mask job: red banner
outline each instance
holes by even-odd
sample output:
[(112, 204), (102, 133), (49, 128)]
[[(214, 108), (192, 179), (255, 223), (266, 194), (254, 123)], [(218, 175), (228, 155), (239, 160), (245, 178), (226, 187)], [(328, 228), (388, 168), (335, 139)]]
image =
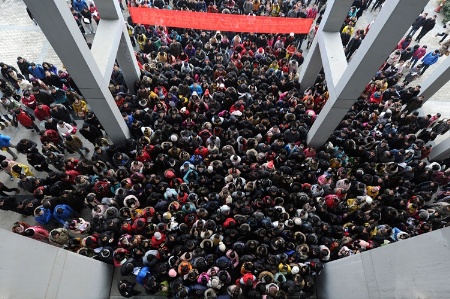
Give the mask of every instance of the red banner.
[(213, 30), (237, 32), (270, 33), (286, 33), (307, 34), (309, 31), (314, 19), (275, 17), (252, 16), (229, 14), (184, 11), (133, 7), (129, 7), (130, 14), (134, 23), (149, 25), (155, 25), (179, 28), (189, 28), (205, 30)]

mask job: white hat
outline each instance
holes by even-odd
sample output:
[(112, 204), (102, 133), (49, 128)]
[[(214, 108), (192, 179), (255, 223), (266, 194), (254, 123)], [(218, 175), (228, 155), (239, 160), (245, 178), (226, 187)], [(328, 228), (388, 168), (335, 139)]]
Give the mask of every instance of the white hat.
[(194, 92), (193, 90), (192, 95), (194, 95), (198, 96), (198, 94), (195, 90)]
[(161, 233), (160, 232), (156, 232), (155, 231), (154, 236), (156, 239), (156, 240), (160, 240), (162, 237)]
[(222, 252), (225, 252), (226, 251), (226, 247), (224, 243), (222, 242), (220, 242), (218, 248), (219, 246), (219, 250)]
[(295, 275), (295, 274), (299, 273), (299, 267), (297, 266), (293, 266), (291, 269), (291, 274)]
[(365, 201), (367, 204), (371, 204), (373, 201), (372, 197), (368, 196), (366, 196)]

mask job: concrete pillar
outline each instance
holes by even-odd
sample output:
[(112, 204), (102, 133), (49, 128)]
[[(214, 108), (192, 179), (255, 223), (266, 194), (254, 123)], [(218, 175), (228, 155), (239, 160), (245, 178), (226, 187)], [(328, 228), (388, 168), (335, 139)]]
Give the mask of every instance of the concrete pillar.
[(444, 56), (439, 58), (444, 60), (437, 68), (433, 70), (421, 85), (422, 86), (420, 95), (423, 96), (425, 101), (429, 100), (434, 94), (438, 92), (440, 88), (447, 84), (450, 80), (450, 60)]
[[(405, 33), (414, 19), (424, 8), (428, 0), (411, 1), (407, 0), (391, 0), (386, 2), (384, 6), (361, 45), (344, 71), (334, 65), (334, 61), (329, 59), (332, 54), (321, 56), (328, 60), (322, 60), (325, 73), (328, 73), (327, 82), (330, 91), (330, 97), (308, 133), (307, 142), (309, 146), (319, 147), (323, 145), (341, 121), (361, 93), (365, 86), (371, 79), (395, 46)], [(320, 50), (330, 51), (334, 48), (343, 48), (337, 38), (324, 38), (318, 38)], [(349, 8), (347, 1), (334, 1), (333, 6), (333, 12), (340, 5), (345, 5)], [(339, 30), (341, 26), (336, 26), (335, 33)], [(338, 54), (338, 63), (343, 64)], [(328, 83), (330, 75), (333, 84)], [(324, 34), (319, 31), (318, 35)], [(341, 7), (339, 11), (345, 10)]]
[(447, 138), (439, 143), (433, 147), (432, 151), (430, 154), (429, 159), (432, 161), (441, 161), (446, 159), (450, 157), (450, 138)]
[[(121, 38), (125, 31), (123, 18), (118, 7), (117, 1), (97, 0), (96, 4), (102, 19), (99, 24), (92, 48), (92, 53), (89, 49), (65, 1), (53, 0), (43, 0), (37, 1), (25, 0), (25, 2), (52, 46), (75, 81), (92, 109), (104, 127), (111, 141), (115, 143), (121, 142), (130, 136), (129, 131), (113, 98), (107, 87), (109, 82), (113, 64), (118, 51), (122, 51), (119, 47)], [(139, 72), (133, 73), (129, 72), (123, 76), (134, 80), (138, 78)], [(126, 67), (127, 71), (134, 69), (131, 67)], [(129, 63), (137, 63), (129, 59)]]
[[(305, 58), (305, 61), (301, 69), (300, 76), (301, 91), (303, 92), (308, 88), (313, 85), (318, 74), (322, 68), (322, 61), (320, 58), (319, 44), (317, 40), (320, 32), (339, 32), (339, 30), (346, 17), (353, 0), (329, 0), (327, 3), (327, 7), (325, 12), (317, 34), (311, 46), (308, 54)], [(341, 49), (343, 48), (341, 44)]]
[(318, 45), (317, 38), (315, 38), (311, 46), (308, 54), (302, 66), (299, 74), (300, 82), (301, 92), (304, 92), (308, 88), (313, 85), (319, 73), (322, 68), (322, 61), (320, 53), (320, 50)]

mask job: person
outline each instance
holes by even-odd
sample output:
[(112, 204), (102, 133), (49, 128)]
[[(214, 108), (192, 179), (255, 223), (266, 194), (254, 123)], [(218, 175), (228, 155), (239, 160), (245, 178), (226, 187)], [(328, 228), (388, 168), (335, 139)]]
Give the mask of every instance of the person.
[(139, 295), (141, 292), (138, 291), (133, 288), (136, 286), (136, 283), (132, 283), (127, 280), (120, 280), (118, 283), (118, 289), (121, 295), (122, 296), (126, 298), (131, 298), (131, 297)]
[(17, 64), (20, 71), (23, 76), (29, 81), (32, 74), (29, 69), (31, 66), (29, 62), (25, 59), (24, 58), (19, 56), (18, 58), (17, 56)]
[(50, 106), (53, 104), (53, 99), (48, 91), (40, 88), (41, 87), (35, 86), (34, 86), (32, 90), (34, 96), (37, 102), (41, 103), (45, 105)]
[(411, 29), (407, 35), (408, 36), (413, 37), (418, 30), (423, 26), (427, 19), (428, 13), (424, 12), (416, 18), (411, 27)]
[(91, 151), (83, 145), (83, 143), (80, 138), (79, 138), (75, 135), (74, 135), (69, 134), (65, 136), (64, 146), (66, 147), (69, 152), (77, 152), (80, 154), (81, 158), (84, 158), (85, 157), (82, 151), (83, 150), (87, 153), (89, 153)]
[(97, 144), (99, 139), (103, 137), (103, 135), (101, 131), (94, 126), (87, 123), (84, 123), (82, 127), (79, 131), (80, 134), (90, 142), (95, 145), (96, 144)]
[(72, 8), (74, 8), (77, 12), (81, 13), (83, 9), (88, 7), (86, 2), (84, 1), (86, 0), (73, 0), (72, 3)]
[(52, 97), (54, 105), (64, 105), (64, 108), (65, 106), (67, 110), (71, 110), (72, 108), (69, 104), (68, 99), (64, 90), (58, 88), (54, 86), (51, 86), (50, 89), (50, 96)]
[(51, 116), (59, 121), (63, 121), (63, 122), (72, 124), (72, 126), (77, 126), (76, 122), (72, 119), (72, 116), (69, 109), (64, 105), (59, 104), (55, 104), (51, 109)]
[(88, 111), (87, 105), (85, 101), (84, 100), (79, 98), (75, 98), (72, 105), (72, 108), (76, 116), (77, 116), (80, 118), (84, 119)]
[(429, 67), (437, 62), (440, 56), (439, 53), (440, 53), (439, 50), (436, 50), (432, 52), (429, 52), (421, 59), (422, 63), (423, 66), (421, 70), (420, 75), (423, 75), (424, 73)]
[(435, 27), (436, 23), (436, 15), (432, 16), (434, 17), (427, 18), (423, 25), (421, 30), (415, 40), (416, 42), (420, 42), (421, 39), (430, 31)]
[(22, 234), (24, 236), (32, 238), (32, 239), (46, 243), (48, 243), (49, 232), (44, 228), (40, 226), (31, 226), (27, 228), (26, 228)]
[(34, 115), (32, 115), (25, 111), (20, 108), (16, 108), (14, 111), (13, 117), (13, 121), (16, 125), (15, 124), (16, 128), (18, 124), (20, 124), (25, 127), (25, 128), (37, 133), (39, 132), (39, 128), (37, 126), (34, 122), (35, 118)]
[(0, 195), (6, 197), (11, 196), (6, 193), (12, 192), (19, 193), (20, 193), (20, 190), (17, 188), (8, 188), (8, 187), (3, 184), (5, 183), (0, 182)]
[(65, 204), (60, 204), (56, 206), (55, 205), (53, 215), (54, 219), (60, 223), (62, 225), (66, 225), (73, 217), (74, 210), (69, 206)]
[(50, 209), (43, 208), (45, 207), (41, 205), (42, 206), (37, 207), (34, 212), (35, 221), (44, 226), (49, 223), (52, 219), (52, 213)]
[(439, 42), (439, 44), (443, 43), (446, 38), (447, 38), (450, 33), (450, 21), (448, 21), (443, 27), (445, 30), (436, 34), (435, 37), (441, 36), (442, 37)]
[(36, 109), (37, 105), (36, 99), (35, 99), (34, 95), (31, 94), (30, 91), (27, 90), (23, 92), (23, 96), (21, 100), (26, 109), (30, 114), (34, 114), (34, 110)]
[(441, 43), (441, 47), (439, 49), (439, 53), (440, 57), (444, 56), (444, 55), (448, 56), (449, 55), (450, 47), (450, 39), (446, 41)]
[(42, 172), (43, 171), (49, 173), (53, 171), (50, 169), (45, 156), (38, 152), (30, 152), (28, 153), (27, 154), (27, 162), (38, 171)]
[(3, 117), (8, 120), (11, 121), (11, 120), (8, 115), (9, 114), (14, 114), (15, 109), (19, 108), (21, 107), (20, 103), (15, 100), (14, 98), (10, 97), (9, 98), (4, 95), (1, 98), (0, 102), (2, 107), (3, 107), (4, 111)]
[(52, 118), (51, 111), (50, 107), (44, 104), (39, 102), (33, 112), (37, 120), (42, 121), (40, 122), (45, 121), (51, 118)]
[(51, 231), (49, 235), (49, 240), (50, 244), (54, 245), (58, 247), (62, 247), (67, 244), (67, 243), (70, 239), (70, 236), (68, 230), (64, 228), (56, 228)]
[(28, 68), (30, 75), (37, 79), (39, 79), (41, 80), (45, 78), (45, 71), (42, 65), (31, 62), (29, 67)]
[(414, 67), (418, 60), (422, 58), (426, 53), (427, 49), (427, 45), (423, 45), (423, 46), (418, 48), (415, 50), (411, 59), (412, 64), (411, 67), (412, 68)]
[(361, 44), (362, 41), (359, 35), (355, 35), (349, 42), (346, 47), (345, 52), (345, 53), (347, 60), (351, 60), (350, 59), (354, 52), (358, 49)]
[(11, 137), (7, 135), (1, 134), (0, 135), (0, 147), (1, 149), (6, 151), (12, 156), (13, 160), (17, 160), (18, 159), (17, 155), (9, 148), (14, 148), (16, 147), (12, 144), (11, 143)]
[(95, 32), (94, 28), (92, 24), (92, 14), (89, 8), (90, 7), (85, 6), (80, 12), (83, 18), (83, 23), (84, 25), (88, 30), (90, 34), (95, 34)]
[(25, 138), (20, 140), (16, 147), (17, 152), (18, 152), (25, 155), (29, 153), (38, 152), (37, 145), (38, 144), (29, 139), (25, 139)]

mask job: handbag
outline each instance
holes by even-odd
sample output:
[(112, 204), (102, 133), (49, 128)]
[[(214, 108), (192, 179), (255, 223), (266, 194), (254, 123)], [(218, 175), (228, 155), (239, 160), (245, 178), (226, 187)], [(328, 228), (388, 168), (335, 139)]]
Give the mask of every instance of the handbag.
[(88, 18), (84, 17), (83, 20), (84, 23), (86, 24), (90, 24), (91, 22)]

